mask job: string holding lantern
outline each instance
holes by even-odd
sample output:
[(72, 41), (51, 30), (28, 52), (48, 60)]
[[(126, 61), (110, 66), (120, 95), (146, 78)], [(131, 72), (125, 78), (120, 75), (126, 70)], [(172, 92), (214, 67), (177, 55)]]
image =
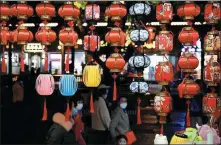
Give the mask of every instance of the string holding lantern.
[(10, 8), (7, 2), (5, 1), (1, 1), (0, 4), (0, 21), (5, 21), (9, 20), (10, 12)]
[(98, 48), (99, 51), (100, 47), (100, 38), (99, 36), (94, 34), (94, 31), (95, 27), (93, 26), (88, 27), (90, 28), (91, 32), (89, 33), (92, 33), (85, 36), (84, 37), (84, 50), (87, 51), (95, 52)]
[(163, 2), (159, 3), (156, 7), (156, 17), (157, 21), (159, 21), (161, 23), (170, 23), (168, 22), (172, 21), (173, 17), (173, 8), (171, 3), (169, 2)]
[(215, 24), (218, 23), (218, 22), (221, 18), (221, 12), (220, 3), (218, 2), (214, 2), (210, 1), (212, 2), (209, 1), (205, 6), (204, 13), (204, 19), (207, 23), (211, 24)]
[(65, 21), (72, 21), (76, 19), (80, 14), (80, 9), (73, 5), (72, 2), (68, 1), (69, 2), (65, 2), (64, 5), (61, 6), (58, 11), (59, 16), (63, 18)]
[(207, 34), (204, 38), (204, 49), (206, 53), (210, 54), (214, 54), (220, 51), (221, 49), (221, 36), (219, 35), (219, 31), (215, 30), (214, 26), (211, 31), (207, 32)]
[(186, 46), (189, 45), (196, 45), (197, 40), (199, 39), (199, 33), (192, 27), (183, 27), (180, 33), (179, 34), (178, 38), (181, 43)]
[(43, 2), (37, 5), (36, 8), (36, 12), (39, 17), (43, 20), (45, 21), (50, 20), (51, 20), (51, 18), (55, 16), (56, 11), (54, 5), (53, 5), (48, 1), (43, 1)]

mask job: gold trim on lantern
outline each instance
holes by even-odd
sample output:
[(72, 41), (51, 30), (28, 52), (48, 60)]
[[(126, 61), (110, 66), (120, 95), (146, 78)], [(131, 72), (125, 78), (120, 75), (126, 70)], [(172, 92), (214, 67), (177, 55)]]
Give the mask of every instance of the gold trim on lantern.
[(161, 66), (168, 65), (168, 64), (167, 60), (166, 62), (159, 62), (159, 63)]
[(215, 93), (207, 93), (207, 97), (212, 98), (216, 98), (217, 96), (217, 94)]
[(0, 27), (1, 30), (9, 30), (9, 28), (7, 27), (1, 26), (3, 27)]
[(23, 4), (27, 3), (25, 2), (27, 1), (18, 1), (18, 3)]
[(111, 54), (111, 56), (116, 58), (120, 56), (119, 53), (115, 53)]
[(162, 85), (168, 85), (170, 83), (166, 81), (159, 81), (159, 84)]
[(71, 21), (75, 19), (71, 16), (66, 16), (65, 15), (64, 20), (69, 21)]
[(26, 45), (28, 43), (25, 41), (18, 41), (17, 44), (22, 45)]
[(206, 82), (208, 86), (217, 86), (217, 83), (215, 82), (208, 82), (210, 81)]
[(190, 20), (194, 19), (194, 16), (184, 16), (184, 20)]
[(183, 53), (183, 56), (190, 57), (191, 56), (195, 56), (191, 53)]
[(3, 20), (8, 20), (10, 18), (6, 15), (1, 15), (0, 19)]
[(121, 72), (121, 70), (119, 69), (113, 68), (115, 69), (110, 69), (110, 72)]
[(111, 19), (112, 21), (116, 21), (121, 20), (121, 17), (119, 16), (112, 16)]
[(182, 69), (184, 73), (185, 72), (194, 72), (194, 69)]
[(167, 34), (171, 32), (165, 30), (164, 31), (160, 31), (159, 34)]
[(42, 20), (43, 19), (47, 19), (48, 20), (52, 18), (48, 15), (41, 15)]
[(193, 28), (191, 27), (184, 27), (184, 30), (191, 30)]
[(186, 99), (192, 99), (194, 95), (184, 95), (183, 97)]
[(27, 30), (27, 27), (26, 27), (21, 24), (21, 25), (18, 26), (18, 29), (21, 30)]
[(67, 4), (72, 4), (72, 2), (68, 1), (63, 3)]

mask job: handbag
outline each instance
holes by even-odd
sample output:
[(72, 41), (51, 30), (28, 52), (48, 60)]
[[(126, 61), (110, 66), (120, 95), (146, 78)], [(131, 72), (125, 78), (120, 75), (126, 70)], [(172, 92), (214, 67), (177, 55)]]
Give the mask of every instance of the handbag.
[(127, 144), (130, 144), (128, 145), (132, 144), (137, 140), (135, 135), (133, 131), (128, 131), (128, 133), (127, 131), (125, 135), (127, 138)]

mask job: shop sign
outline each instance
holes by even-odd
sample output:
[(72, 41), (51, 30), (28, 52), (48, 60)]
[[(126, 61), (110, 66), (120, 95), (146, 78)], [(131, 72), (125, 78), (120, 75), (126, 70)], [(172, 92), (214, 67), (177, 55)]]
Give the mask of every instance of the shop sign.
[(44, 52), (44, 48), (45, 46), (40, 43), (26, 43), (28, 44), (24, 46), (24, 50), (25, 52), (34, 53), (39, 53)]

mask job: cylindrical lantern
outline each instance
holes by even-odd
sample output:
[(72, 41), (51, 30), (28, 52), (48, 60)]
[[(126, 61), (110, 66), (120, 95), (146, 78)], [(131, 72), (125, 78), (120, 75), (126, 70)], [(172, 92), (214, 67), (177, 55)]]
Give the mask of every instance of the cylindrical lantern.
[(37, 5), (36, 8), (36, 12), (39, 17), (43, 20), (49, 20), (54, 16), (55, 16), (56, 11), (54, 6), (52, 4), (51, 5), (49, 1), (44, 1), (44, 2)]
[(4, 26), (1, 26), (0, 29), (0, 45), (7, 45), (10, 39), (10, 35), (9, 28)]
[(194, 18), (195, 17), (199, 15), (200, 13), (200, 7), (197, 5), (193, 3), (195, 2), (186, 2), (184, 5), (180, 6), (177, 10), (177, 15), (181, 17), (183, 17), (184, 20), (193, 20)]
[(108, 67), (110, 70), (110, 72), (121, 72), (125, 65), (125, 61), (123, 57), (118, 53), (115, 53), (111, 54), (110, 58), (109, 56), (106, 62), (107, 69)]
[(210, 60), (208, 64), (206, 66), (204, 70), (204, 80), (207, 84), (209, 86), (217, 86), (218, 82), (219, 84), (221, 79), (220, 72), (221, 74), (221, 68), (219, 63), (215, 61), (211, 60)]
[(182, 69), (184, 73), (185, 72), (193, 72), (195, 68), (196, 69), (197, 68), (199, 64), (199, 60), (191, 53), (183, 53), (180, 57), (178, 61), (178, 68)]
[(149, 15), (151, 11), (151, 8), (149, 4), (145, 3), (137, 3), (133, 5), (129, 8), (129, 14), (133, 16), (140, 15)]
[(155, 27), (147, 26), (146, 29), (147, 30), (149, 35), (147, 43), (150, 44), (148, 43), (153, 43), (153, 42), (155, 38), (156, 32), (156, 28)]
[(200, 92), (200, 88), (198, 84), (193, 81), (195, 80), (187, 79), (185, 78), (182, 82), (182, 83), (178, 85), (178, 90), (180, 98), (192, 99), (190, 98), (192, 98)]
[(179, 41), (185, 45), (196, 45), (197, 40), (199, 39), (199, 35), (197, 31), (192, 27), (185, 27), (183, 28), (182, 28), (181, 32), (180, 32), (178, 37)]
[(173, 49), (173, 36), (172, 32), (164, 30), (162, 32), (161, 30), (157, 36), (156, 35), (155, 50), (162, 54), (166, 54), (172, 51)]
[(113, 2), (110, 6), (106, 8), (105, 13), (106, 16), (111, 17), (111, 20), (114, 21), (120, 21), (125, 15), (126, 17), (127, 12), (127, 8), (122, 4), (119, 2)]
[(85, 10), (85, 16), (86, 20), (99, 20), (100, 18), (100, 6), (96, 4), (87, 4)]
[(94, 35), (92, 32), (92, 35), (88, 35), (84, 36), (84, 50), (87, 51), (95, 52), (97, 49), (100, 49), (100, 37), (98, 35)]
[(125, 44), (126, 38), (126, 34), (120, 29), (122, 28), (115, 27), (111, 29), (112, 30), (108, 32), (105, 36), (105, 38), (106, 42), (110, 43), (111, 46), (122, 46), (122, 48)]
[(144, 42), (148, 40), (149, 36), (149, 34), (147, 30), (145, 29), (139, 29), (137, 30), (132, 30), (130, 33), (130, 39), (134, 42)]
[(63, 18), (64, 18), (64, 20), (68, 21), (72, 21), (80, 15), (80, 11), (77, 7), (72, 4), (72, 2), (68, 1), (70, 2), (65, 2), (65, 4), (60, 7), (58, 11), (59, 16)]
[(20, 3), (12, 5), (10, 9), (10, 13), (12, 16), (16, 16), (19, 20), (24, 20), (29, 19), (27, 18), (33, 15), (33, 8), (27, 4), (26, 3), (25, 1), (21, 1)]
[(173, 80), (174, 75), (173, 70), (172, 64), (168, 61), (164, 62), (159, 62), (158, 66), (157, 64), (155, 71), (156, 69), (155, 74), (155, 80), (161, 85), (168, 85), (170, 81), (171, 83)]
[(130, 58), (128, 64), (129, 62), (130, 67), (134, 68), (139, 72), (143, 72), (144, 68), (148, 67), (150, 64), (150, 58), (146, 55), (141, 55), (137, 54), (139, 55), (135, 55), (131, 57)]
[(146, 82), (140, 81), (134, 81), (130, 84), (130, 88), (131, 92), (135, 93), (144, 94), (148, 92), (149, 88), (148, 84)]
[(56, 40), (56, 34), (53, 30), (52, 31), (50, 27), (42, 27), (39, 29), (40, 30), (36, 32), (35, 37), (37, 41), (39, 41), (44, 45), (49, 45), (54, 41)]
[(64, 45), (65, 46), (75, 46), (77, 43), (78, 38), (78, 34), (74, 31), (75, 30), (69, 27), (68, 27), (66, 28), (65, 28), (61, 30), (60, 29), (59, 35), (59, 39)]
[(213, 54), (221, 50), (221, 36), (219, 35), (219, 31), (215, 30), (213, 30), (208, 32), (207, 33), (207, 34), (204, 38), (204, 49), (207, 53), (212, 54)]
[(5, 21), (9, 19), (10, 13), (10, 8), (8, 4), (4, 1), (1, 1), (0, 4), (0, 19), (1, 21)]
[(212, 116), (212, 114), (214, 114), (217, 108), (221, 107), (221, 104), (220, 99), (217, 95), (216, 93), (207, 93), (207, 95), (203, 97), (203, 102), (202, 100), (203, 108), (204, 109), (202, 109), (204, 113), (208, 116)]
[(157, 21), (159, 21), (161, 23), (169, 23), (173, 18), (173, 8), (170, 2), (165, 2), (158, 4), (156, 7), (156, 17)]
[(218, 2), (214, 2), (210, 1), (212, 2), (207, 2), (209, 3), (205, 5), (204, 14), (204, 18), (207, 23), (212, 24), (218, 23), (218, 22), (221, 18), (221, 12), (220, 3)]

